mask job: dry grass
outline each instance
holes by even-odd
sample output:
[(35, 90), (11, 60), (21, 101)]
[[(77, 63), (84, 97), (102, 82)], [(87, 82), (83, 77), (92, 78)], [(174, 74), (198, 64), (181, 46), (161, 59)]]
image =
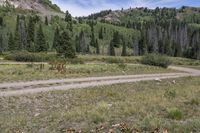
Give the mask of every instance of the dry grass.
[[(88, 55), (79, 55), (78, 57), (84, 61), (89, 62), (106, 62), (106, 61), (114, 58), (115, 59), (123, 60), (125, 64), (126, 63), (140, 63), (141, 61), (142, 56), (136, 56), (124, 57), (118, 56), (114, 57), (106, 56)], [(200, 60), (190, 59), (178, 57), (170, 57), (170, 61), (171, 60), (173, 65), (180, 65), (195, 66), (199, 66), (200, 64)]]
[(156, 67), (140, 65), (135, 65), (115, 64), (82, 64), (74, 65), (70, 64), (66, 66), (66, 72), (62, 74), (60, 72), (59, 74), (57, 70), (50, 70), (50, 66), (46, 64), (44, 70), (40, 70), (40, 65), (0, 65), (0, 82), (13, 81), (18, 81), (25, 80), (23, 81), (32, 80), (45, 79), (66, 78), (78, 77), (97, 76), (120, 75), (135, 74), (160, 73), (173, 72), (173, 70)]
[(176, 80), (176, 82), (172, 80), (165, 80), (161, 82), (154, 81), (142, 82), (130, 84), (125, 84), (93, 88), (63, 91), (59, 91), (25, 96), (5, 98), (0, 98), (0, 128), (2, 133), (19, 131), (27, 133), (33, 133), (40, 132), (51, 133), (66, 132), (70, 130), (81, 130), (86, 132), (100, 130), (100, 132), (108, 132), (110, 128), (115, 132), (119, 132), (119, 128), (115, 129), (114, 126), (123, 126), (128, 128), (123, 132), (131, 132), (131, 129), (137, 130), (141, 132), (151, 132), (158, 128), (162, 131), (167, 130), (173, 133), (179, 133), (200, 132), (200, 104), (199, 100), (200, 94), (200, 77), (194, 78), (189, 77)]

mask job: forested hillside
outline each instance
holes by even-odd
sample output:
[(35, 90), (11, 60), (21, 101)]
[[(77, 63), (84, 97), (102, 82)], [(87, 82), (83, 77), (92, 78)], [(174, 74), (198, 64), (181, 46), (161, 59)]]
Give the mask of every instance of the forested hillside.
[[(98, 54), (115, 56), (116, 55), (128, 56), (133, 55), (143, 55), (147, 53), (159, 53), (171, 56), (192, 58), (196, 59), (200, 59), (200, 8), (184, 7), (180, 9), (168, 8), (156, 8), (155, 10), (144, 8), (138, 8), (114, 11), (109, 10), (94, 14), (87, 17), (73, 18), (68, 11), (65, 13), (65, 17), (62, 17), (53, 13), (50, 15), (42, 15), (36, 11), (28, 10), (28, 11), (21, 8), (16, 8), (3, 5), (0, 9), (0, 52), (3, 53), (8, 51), (23, 50), (31, 52), (56, 52), (60, 55), (64, 55), (70, 57), (74, 57), (77, 53), (88, 54)], [(44, 3), (50, 7), (58, 7), (55, 5), (53, 6), (48, 0)], [(68, 55), (70, 53), (73, 55)]]
[(7, 7), (1, 7), (0, 20), (1, 18), (1, 26), (0, 31), (2, 39), (1, 40), (1, 52), (11, 51), (16, 50), (26, 50), (30, 52), (39, 52), (56, 51), (59, 53), (64, 42), (61, 43), (62, 33), (67, 30), (69, 38), (66, 40), (70, 40), (70, 44), (74, 47), (72, 47), (77, 53), (90, 54), (110, 54), (109, 50), (112, 39), (115, 44), (113, 47), (116, 47), (116, 55), (121, 55), (123, 43), (127, 46), (127, 54), (132, 54), (133, 50), (132, 39), (140, 39), (140, 32), (136, 30), (123, 27), (116, 26), (111, 24), (102, 23), (94, 20), (81, 20), (73, 19), (67, 11), (65, 18), (55, 15), (43, 17), (38, 14), (34, 12), (26, 11), (22, 11), (18, 9)]
[(157, 8), (154, 10), (146, 8), (131, 8), (127, 10), (121, 9), (123, 10), (113, 11), (109, 10), (100, 12), (100, 13), (90, 15), (84, 19), (92, 19), (94, 18), (101, 21), (101, 22), (114, 24), (115, 25), (125, 27), (131, 29), (139, 30), (141, 33), (141, 37), (139, 40), (135, 40), (136, 43), (133, 45), (134, 49), (134, 55), (142, 55), (146, 53), (158, 52), (164, 54), (172, 56), (182, 56), (191, 58), (200, 59), (200, 8), (188, 7), (183, 7), (179, 9), (171, 8)]

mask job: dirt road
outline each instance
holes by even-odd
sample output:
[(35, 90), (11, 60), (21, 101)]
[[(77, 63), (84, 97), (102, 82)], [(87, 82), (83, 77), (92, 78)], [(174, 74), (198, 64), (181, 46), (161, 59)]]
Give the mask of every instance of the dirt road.
[(24, 82), (20, 82), (4, 83), (0, 84), (0, 97), (18, 96), (21, 95), (31, 94), (50, 91), (65, 90), (92, 87), (99, 86), (116, 84), (125, 83), (135, 82), (151, 80), (155, 80), (159, 81), (163, 79), (170, 79), (183, 77), (192, 76), (200, 76), (200, 70), (197, 70), (189, 68), (170, 66), (170, 68), (176, 70), (180, 71), (180, 73), (176, 73), (156, 74), (146, 74), (136, 75), (116, 76), (96, 77), (83, 78), (65, 79), (44, 80), (36, 81)]
[(0, 62), (0, 65), (27, 65), (32, 64), (36, 65), (43, 64), (49, 64), (46, 62), (15, 62), (9, 61), (11, 62), (7, 61), (4, 61), (6, 62)]

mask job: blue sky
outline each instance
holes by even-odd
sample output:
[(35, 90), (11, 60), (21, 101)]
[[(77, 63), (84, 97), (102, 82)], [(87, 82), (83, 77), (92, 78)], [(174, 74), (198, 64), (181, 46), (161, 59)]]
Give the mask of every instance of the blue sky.
[(200, 7), (200, 0), (52, 0), (52, 2), (60, 6), (63, 11), (69, 10), (70, 13), (74, 16), (84, 16), (88, 15), (92, 13), (98, 12), (102, 10), (109, 9), (115, 10), (117, 9), (133, 7), (143, 7), (154, 8), (158, 6), (161, 7), (176, 7), (178, 8), (184, 5), (187, 6), (193, 6)]

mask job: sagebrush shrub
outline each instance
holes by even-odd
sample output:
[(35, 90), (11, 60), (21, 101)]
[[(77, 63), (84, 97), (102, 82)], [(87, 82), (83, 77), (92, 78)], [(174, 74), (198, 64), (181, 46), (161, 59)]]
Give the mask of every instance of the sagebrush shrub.
[(167, 68), (171, 63), (170, 59), (166, 56), (165, 55), (155, 54), (149, 54), (145, 55), (143, 58), (142, 56), (141, 62), (142, 64), (149, 65), (157, 66), (165, 68)]
[(15, 51), (17, 52), (13, 52), (9, 54), (5, 57), (6, 58), (4, 59), (17, 61), (22, 62), (39, 62), (50, 61), (54, 59), (55, 57), (56, 59), (55, 55), (52, 55), (44, 53), (32, 53), (25, 51)]

